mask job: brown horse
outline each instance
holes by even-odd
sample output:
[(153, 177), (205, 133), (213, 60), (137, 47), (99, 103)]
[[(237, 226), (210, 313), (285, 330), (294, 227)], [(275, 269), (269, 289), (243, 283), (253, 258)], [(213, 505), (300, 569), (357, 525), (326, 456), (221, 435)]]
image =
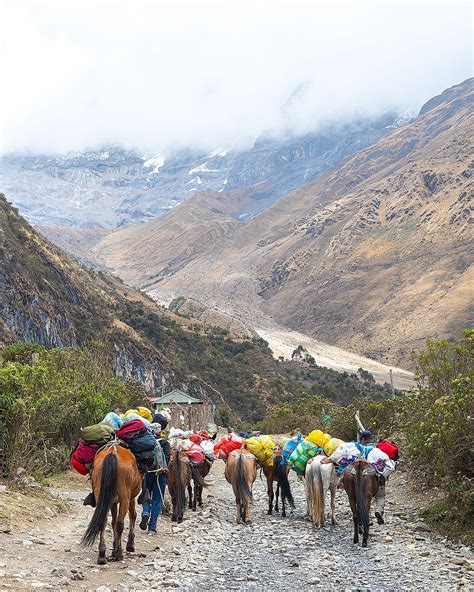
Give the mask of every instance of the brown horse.
[(273, 483), (277, 482), (275, 506), (274, 508), (277, 513), (279, 510), (278, 502), (281, 489), (282, 511), (282, 517), (286, 517), (286, 510), (285, 501), (287, 500), (293, 509), (295, 506), (288, 478), (288, 465), (283, 463), (281, 454), (273, 456), (273, 464), (269, 465), (265, 464), (261, 467), (267, 481), (267, 491), (269, 502), (268, 514), (271, 515), (273, 510), (273, 501), (275, 497), (273, 490)]
[(359, 536), (359, 532), (363, 530), (363, 539), (362, 546), (367, 547), (369, 529), (371, 500), (377, 494), (379, 485), (375, 470), (370, 464), (363, 460), (357, 460), (349, 467), (344, 471), (343, 480), (344, 488), (348, 496), (353, 517), (354, 529), (354, 537), (353, 542), (358, 544)]
[[(199, 476), (204, 480), (211, 470), (212, 462), (205, 458), (204, 461), (198, 464), (192, 465), (192, 469), (193, 473), (192, 478), (193, 484), (188, 484), (189, 504), (189, 508), (196, 512), (196, 505), (202, 506), (202, 496), (203, 486), (199, 480)], [(196, 472), (198, 476), (194, 476)]]
[(173, 449), (171, 455), (170, 461), (168, 465), (168, 487), (172, 500), (173, 510), (172, 517), (172, 521), (182, 522), (186, 503), (186, 489), (190, 487), (191, 479), (194, 479), (196, 483), (202, 487), (206, 487), (208, 485), (194, 467), (184, 452), (178, 449)]
[(226, 462), (225, 475), (226, 479), (232, 486), (236, 502), (236, 521), (238, 525), (242, 521), (247, 524), (250, 524), (250, 504), (253, 500), (252, 491), (252, 487), (257, 475), (257, 459), (253, 454), (244, 449), (239, 449), (231, 452), (228, 456)]
[(126, 548), (128, 552), (133, 552), (134, 548), (136, 512), (135, 498), (141, 491), (142, 481), (135, 458), (131, 451), (115, 443), (111, 443), (98, 452), (94, 460), (91, 476), (92, 489), (97, 503), (94, 513), (81, 541), (82, 545), (92, 545), (100, 532), (98, 564), (107, 564), (106, 552), (105, 533), (109, 509), (111, 510), (112, 518), (112, 526), (114, 535), (112, 559), (118, 561), (123, 560), (122, 542), (125, 514), (129, 512), (129, 533)]

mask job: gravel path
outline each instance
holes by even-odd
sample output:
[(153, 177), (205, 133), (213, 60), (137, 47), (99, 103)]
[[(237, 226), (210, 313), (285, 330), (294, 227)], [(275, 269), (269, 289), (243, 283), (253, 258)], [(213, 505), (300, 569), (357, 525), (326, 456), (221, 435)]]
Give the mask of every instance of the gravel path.
[(293, 477), (291, 481), (297, 504), (295, 512), (286, 518), (266, 515), (265, 484), (258, 477), (254, 487), (255, 498), (252, 526), (237, 526), (234, 522), (234, 504), (230, 488), (223, 476), (223, 463), (217, 460), (208, 478), (214, 482), (205, 494), (204, 507), (195, 513), (187, 511), (183, 525), (172, 524), (168, 516), (160, 517), (158, 536), (150, 537), (137, 529), (136, 554), (128, 554), (123, 562), (100, 566), (96, 565), (97, 549), (80, 549), (78, 542), (91, 515), (91, 509), (80, 506), (85, 489), (74, 489), (60, 494), (71, 504), (71, 513), (60, 516), (49, 516), (31, 528), (0, 535), (0, 589), (21, 590), (45, 589), (79, 591), (89, 590), (100, 592), (176, 589), (189, 590), (247, 590), (283, 591), (309, 590), (376, 591), (473, 589), (472, 571), (474, 564), (468, 548), (455, 545), (417, 525), (416, 509), (399, 474), (388, 485), (387, 523), (383, 526), (373, 525), (367, 550), (351, 543), (352, 527), (345, 493), (338, 490), (337, 513), (339, 525), (316, 531), (304, 517), (305, 503), (302, 484)]

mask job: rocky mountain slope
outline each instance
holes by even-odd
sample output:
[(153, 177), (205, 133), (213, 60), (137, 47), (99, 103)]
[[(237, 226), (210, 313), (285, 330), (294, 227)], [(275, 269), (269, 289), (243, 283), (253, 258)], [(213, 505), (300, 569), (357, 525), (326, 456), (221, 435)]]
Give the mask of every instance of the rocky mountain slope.
[[(140, 242), (126, 242), (128, 264), (121, 263), (122, 236), (118, 233), (116, 250), (113, 235), (106, 239), (105, 261), (122, 276), (148, 288), (156, 297), (186, 295), (255, 320), (261, 312), (296, 330), (325, 341), (387, 362), (409, 365), (412, 350), (421, 346), (427, 338), (454, 337), (470, 323), (469, 299), (472, 295), (472, 241), (471, 211), (473, 163), (472, 157), (473, 79), (449, 89), (425, 105), (417, 118), (320, 176), (315, 182), (288, 195), (249, 221), (231, 224), (210, 237), (206, 226), (223, 224), (232, 209), (224, 196), (205, 196), (204, 222), (182, 226), (184, 240), (176, 239), (163, 219), (159, 232), (154, 233), (154, 222), (140, 226)], [(176, 246), (171, 266), (166, 267), (168, 257), (159, 255)], [(168, 222), (180, 227), (179, 208)], [(157, 278), (153, 284), (146, 257)], [(188, 213), (193, 205), (190, 201), (182, 207)], [(153, 263), (155, 253), (159, 253), (157, 268)]]
[(84, 346), (92, 340), (107, 344), (115, 371), (125, 380), (133, 380), (141, 383), (150, 393), (164, 386), (180, 388), (201, 398), (213, 400), (215, 404), (227, 406), (219, 392), (195, 376), (186, 375), (136, 329), (126, 319), (123, 309), (144, 299), (139, 293), (119, 292), (120, 284), (116, 285), (102, 274), (98, 275), (83, 268), (73, 259), (67, 256), (36, 232), (0, 194), (0, 346), (19, 340), (42, 344), (49, 347)]
[[(251, 149), (243, 150), (219, 149), (209, 154), (183, 150), (171, 156), (156, 155), (151, 157), (117, 147), (60, 156), (11, 154), (0, 157), (0, 190), (4, 192), (31, 224), (43, 227), (47, 236), (75, 253), (78, 235), (86, 244), (95, 237), (87, 229), (120, 227), (127, 224), (148, 220), (164, 213), (202, 189), (223, 192), (258, 184), (251, 208), (242, 205), (235, 215), (239, 217), (251, 216), (294, 188), (310, 181), (345, 157), (376, 141), (398, 123), (395, 116), (389, 114), (374, 120), (363, 119), (344, 125), (331, 125), (302, 137), (260, 138)], [(58, 232), (51, 228), (57, 226), (67, 230)], [(74, 232), (68, 228), (82, 229)]]
[(210, 311), (195, 311), (195, 318), (191, 318), (184, 309), (179, 316), (159, 306), (147, 296), (124, 284), (117, 278), (85, 268), (50, 243), (29, 225), (0, 194), (0, 346), (16, 341), (39, 343), (49, 347), (86, 346), (92, 342), (101, 344), (115, 372), (123, 379), (141, 383), (149, 393), (177, 387), (200, 399), (209, 399), (220, 409), (220, 421), (255, 422), (262, 419), (269, 404), (282, 399), (290, 399), (311, 387), (316, 393), (323, 386), (327, 395), (341, 401), (349, 401), (361, 391), (377, 398), (388, 397), (388, 389), (369, 381), (363, 383), (355, 376), (315, 367), (309, 385), (275, 360), (265, 342), (223, 316), (215, 318)]

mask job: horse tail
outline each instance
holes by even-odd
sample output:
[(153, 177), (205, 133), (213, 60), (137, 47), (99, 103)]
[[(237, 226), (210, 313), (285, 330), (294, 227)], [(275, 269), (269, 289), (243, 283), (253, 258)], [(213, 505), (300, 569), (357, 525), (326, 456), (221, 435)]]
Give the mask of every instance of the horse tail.
[(288, 478), (288, 474), (286, 470), (286, 465), (282, 463), (282, 459), (281, 456), (276, 456), (274, 460), (276, 467), (277, 478), (277, 482), (280, 488), (282, 499), (287, 499), (291, 507), (295, 509), (294, 499), (291, 490), (290, 484)]
[(192, 477), (195, 483), (200, 486), (203, 487), (208, 487), (209, 483), (204, 479), (197, 466), (191, 463), (191, 467)]
[(360, 461), (357, 465), (354, 477), (354, 490), (357, 518), (359, 523), (366, 532), (369, 528), (370, 519), (365, 497), (364, 487), (365, 481), (363, 473), (365, 466)]
[(313, 522), (317, 527), (321, 527), (324, 522), (324, 494), (321, 470), (321, 463), (314, 459), (312, 463), (311, 479), (312, 503), (312, 514)]
[(253, 497), (252, 492), (247, 480), (247, 475), (245, 458), (242, 454), (238, 454), (236, 462), (236, 488), (240, 503), (245, 504), (253, 501)]
[(85, 546), (89, 546), (93, 545), (97, 536), (105, 527), (108, 513), (111, 507), (116, 492), (117, 478), (117, 454), (113, 453), (107, 453), (102, 464), (102, 470), (99, 499), (97, 501), (97, 505), (90, 522), (81, 540), (81, 545)]

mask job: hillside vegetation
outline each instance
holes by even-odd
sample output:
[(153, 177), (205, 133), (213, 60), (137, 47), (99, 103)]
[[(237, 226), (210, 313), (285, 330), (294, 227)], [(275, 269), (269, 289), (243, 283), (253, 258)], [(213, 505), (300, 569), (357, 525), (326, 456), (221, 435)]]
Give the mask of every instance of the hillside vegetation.
[(359, 411), (365, 427), (371, 429), (380, 438), (394, 439), (400, 447), (402, 461), (407, 462), (414, 470), (414, 477), (424, 488), (439, 487), (444, 493), (444, 499), (432, 507), (426, 516), (452, 534), (462, 532), (472, 539), (474, 532), (474, 466), (472, 452), (474, 445), (473, 417), (474, 413), (474, 330), (464, 331), (461, 339), (457, 343), (444, 340), (428, 342), (427, 347), (419, 352), (415, 358), (417, 390), (409, 395), (398, 396), (378, 402), (363, 398), (354, 399), (348, 406), (341, 406), (324, 397), (303, 396), (291, 402), (281, 403), (273, 407), (259, 426), (264, 432), (277, 433), (299, 430), (306, 433), (313, 429), (322, 428), (333, 436), (348, 440), (356, 437), (355, 411)]

